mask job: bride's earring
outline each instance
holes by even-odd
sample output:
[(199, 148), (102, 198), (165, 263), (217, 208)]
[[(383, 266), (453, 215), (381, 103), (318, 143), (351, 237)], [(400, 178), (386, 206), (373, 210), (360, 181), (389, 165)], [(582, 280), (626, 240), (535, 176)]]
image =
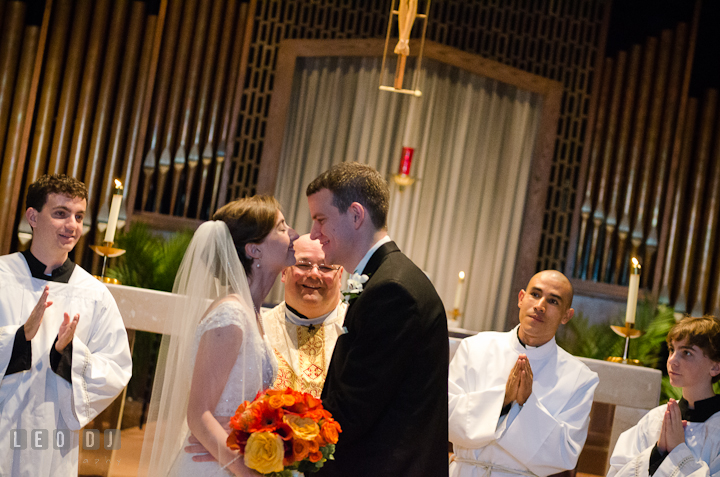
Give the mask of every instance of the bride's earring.
[(260, 263), (259, 258), (257, 264), (256, 262), (256, 267), (259, 268), (260, 268)]

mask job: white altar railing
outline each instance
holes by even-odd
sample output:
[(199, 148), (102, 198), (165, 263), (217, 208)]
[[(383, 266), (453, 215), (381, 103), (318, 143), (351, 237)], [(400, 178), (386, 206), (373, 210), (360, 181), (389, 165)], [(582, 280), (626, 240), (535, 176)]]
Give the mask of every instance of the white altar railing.
[[(595, 402), (610, 404), (615, 406), (609, 449), (613, 449), (619, 435), (625, 430), (633, 426), (647, 412), (658, 405), (660, 395), (662, 374), (659, 370), (636, 366), (632, 366), (584, 358), (580, 358), (584, 363), (599, 375), (599, 384), (594, 397)], [(165, 321), (175, 308), (175, 301), (179, 297), (170, 293), (118, 285), (107, 285), (115, 298), (127, 329), (162, 333)], [(451, 359), (461, 339), (450, 337)]]

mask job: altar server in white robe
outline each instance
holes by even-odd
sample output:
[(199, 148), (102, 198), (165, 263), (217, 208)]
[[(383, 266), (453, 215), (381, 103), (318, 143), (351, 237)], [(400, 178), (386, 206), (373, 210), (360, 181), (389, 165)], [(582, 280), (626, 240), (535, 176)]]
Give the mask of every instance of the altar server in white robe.
[(66, 176), (44, 176), (29, 187), (26, 216), (33, 230), (33, 239), (29, 251), (0, 257), (0, 475), (25, 476), (78, 475), (79, 431), (111, 403), (129, 381), (132, 366), (126, 331), (115, 301), (105, 286), (67, 258), (81, 234), (83, 218), (86, 209), (87, 191), (83, 183)]
[(307, 392), (320, 399), (331, 356), (338, 337), (343, 333), (342, 328), (347, 305), (341, 301), (340, 285), (343, 270), (341, 266), (327, 263), (319, 241), (313, 240), (306, 234), (298, 238), (294, 243), (296, 263), (282, 271), (282, 280), (285, 285), (285, 301), (263, 314), (263, 325), (278, 362), (278, 373), (273, 387), (277, 389), (291, 388), (300, 392)]
[(673, 386), (682, 388), (682, 399), (678, 402), (672, 399), (666, 404), (653, 409), (641, 419), (637, 425), (620, 435), (610, 460), (609, 477), (633, 476), (642, 477), (680, 477), (687, 476), (700, 477), (720, 475), (720, 395), (715, 394), (712, 384), (720, 380), (720, 321), (716, 318), (708, 316), (696, 318), (687, 317), (672, 328), (667, 337), (669, 352), (667, 367), (670, 382)]
[(544, 476), (574, 468), (587, 436), (590, 409), (599, 377), (581, 362), (556, 345), (555, 334), (560, 324), (566, 324), (572, 317), (572, 286), (564, 275), (556, 271), (543, 271), (532, 277), (526, 289), (519, 292), (519, 326), (508, 332), (483, 332), (462, 341), (450, 365), (449, 376), (449, 438), (455, 450), (450, 467), (450, 476), (474, 477), (507, 475)]

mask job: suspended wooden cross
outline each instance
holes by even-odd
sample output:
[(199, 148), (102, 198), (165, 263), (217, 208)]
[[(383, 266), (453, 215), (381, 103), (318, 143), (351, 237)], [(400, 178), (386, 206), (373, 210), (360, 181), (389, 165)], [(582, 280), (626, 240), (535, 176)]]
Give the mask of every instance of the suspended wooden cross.
[[(427, 26), (427, 21), (430, 4), (430, 0), (425, 1), (425, 13), (418, 14), (418, 0), (398, 0), (397, 4), (394, 0), (389, 19), (381, 73), (380, 90), (390, 91), (420, 96), (422, 92), (417, 89), (418, 73), (420, 69)], [(410, 54), (410, 37), (413, 26), (417, 18), (423, 19), (422, 33), (420, 39), (418, 54), (412, 81), (411, 89), (403, 89), (407, 58)], [(386, 60), (392, 27), (397, 18), (398, 32), (398, 40), (392, 52), (397, 55), (397, 64), (393, 81), (391, 86), (384, 84)]]

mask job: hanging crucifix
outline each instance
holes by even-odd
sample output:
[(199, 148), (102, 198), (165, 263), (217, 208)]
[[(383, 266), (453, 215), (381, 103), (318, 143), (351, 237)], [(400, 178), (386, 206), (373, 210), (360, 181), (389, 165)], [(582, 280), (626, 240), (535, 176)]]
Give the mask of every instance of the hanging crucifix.
[[(387, 34), (381, 69), (380, 82), (380, 89), (382, 90), (419, 96), (423, 93), (417, 89), (418, 83), (418, 75), (421, 65), (430, 1), (408, 0), (394, 0), (391, 9), (388, 23)], [(402, 88), (406, 71), (407, 58), (410, 54), (410, 36), (416, 19), (424, 20), (419, 40), (419, 47), (414, 39), (413, 53), (418, 57), (415, 63), (411, 86), (407, 88)], [(385, 70), (386, 60), (390, 53), (390, 38), (394, 23), (397, 16), (397, 26), (398, 40), (392, 52), (397, 55), (397, 61), (394, 80), (385, 83), (385, 79), (389, 79), (391, 72)], [(418, 3), (424, 6), (424, 13), (418, 13)]]
[(398, 17), (399, 40), (394, 49), (394, 53), (398, 55), (396, 72), (394, 85), (395, 89), (402, 89), (407, 56), (410, 54), (409, 41), (410, 35), (417, 13), (417, 0), (399, 0)]

